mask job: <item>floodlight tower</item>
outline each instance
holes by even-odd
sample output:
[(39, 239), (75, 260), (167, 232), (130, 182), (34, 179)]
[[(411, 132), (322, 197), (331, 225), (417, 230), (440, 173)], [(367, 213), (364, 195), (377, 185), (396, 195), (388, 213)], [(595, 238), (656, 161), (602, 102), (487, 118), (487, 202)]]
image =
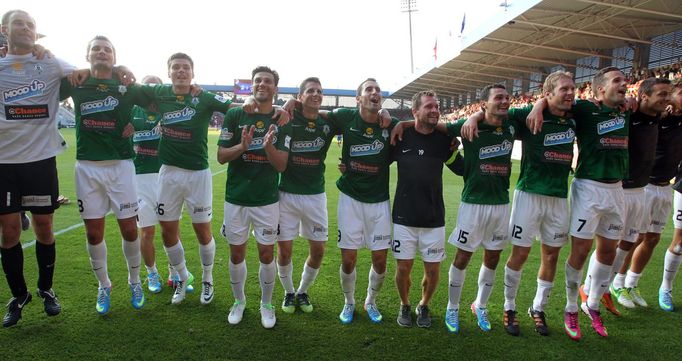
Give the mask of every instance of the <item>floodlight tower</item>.
[(401, 0), (401, 6), (402, 12), (407, 12), (408, 14), (409, 29), (410, 43), (410, 55), (411, 69), (411, 73), (414, 73), (413, 54), (412, 26), (411, 21), (411, 16), (412, 12), (417, 12), (417, 0)]

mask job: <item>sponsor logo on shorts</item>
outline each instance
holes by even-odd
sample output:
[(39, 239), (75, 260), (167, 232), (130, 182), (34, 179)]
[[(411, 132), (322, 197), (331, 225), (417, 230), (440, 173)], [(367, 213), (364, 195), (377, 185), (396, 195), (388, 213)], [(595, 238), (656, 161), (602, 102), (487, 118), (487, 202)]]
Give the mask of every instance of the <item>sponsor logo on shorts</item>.
[(623, 129), (625, 126), (625, 119), (621, 116), (616, 116), (615, 118), (601, 122), (597, 124), (597, 131), (598, 135), (602, 135), (616, 130)]
[(119, 204), (119, 211), (121, 211), (131, 209), (137, 209), (138, 207), (138, 203), (137, 201), (135, 202), (130, 202)]
[(445, 250), (442, 246), (441, 248), (428, 248), (427, 251), (427, 255), (435, 255), (442, 254), (446, 251)]
[(599, 139), (600, 148), (605, 149), (628, 149), (628, 136), (607, 136)]
[(316, 158), (310, 158), (302, 156), (296, 155), (292, 155), (291, 158), (292, 164), (298, 166), (310, 167), (314, 167), (319, 166), (321, 162), (320, 159)]
[(105, 99), (82, 103), (80, 106), (81, 115), (85, 115), (102, 112), (110, 111), (116, 108), (119, 103), (118, 99), (117, 99), (112, 96), (105, 97)]
[(639, 230), (635, 228), (630, 228), (628, 234), (628, 236), (631, 236), (639, 233)]
[(276, 233), (277, 231), (273, 229), (263, 229), (262, 234), (264, 236), (269, 236), (276, 235)]
[(566, 130), (568, 131), (563, 132), (553, 133), (545, 135), (543, 145), (546, 146), (550, 146), (562, 144), (572, 144), (575, 138), (575, 132), (571, 129)]
[(164, 113), (162, 118), (164, 125), (172, 124), (186, 121), (191, 120), (196, 113), (194, 109), (190, 107), (186, 107), (180, 110), (169, 112)]
[(506, 238), (506, 236), (504, 235), (493, 235), (492, 240), (493, 241), (504, 241)]
[(552, 150), (547, 150), (542, 153), (542, 161), (544, 162), (553, 163), (566, 164), (570, 165), (572, 163), (573, 155), (572, 153), (565, 153)]
[(232, 132), (230, 132), (230, 130), (226, 128), (222, 128), (219, 136), (219, 140), (222, 141), (228, 141), (234, 138), (234, 133)]
[(24, 207), (42, 207), (51, 206), (52, 204), (51, 195), (27, 195), (21, 197), (21, 205)]
[(312, 228), (312, 232), (315, 236), (316, 235), (320, 234), (325, 235), (329, 232), (328, 231), (327, 227), (321, 226), (313, 226)]
[(373, 240), (373, 242), (389, 241), (391, 240), (391, 236), (389, 235), (374, 235)]
[[(369, 144), (352, 145), (350, 148), (350, 156), (355, 157), (371, 155), (379, 154), (384, 147), (385, 147), (383, 143), (379, 140), (375, 140), (373, 143)], [(367, 128), (370, 129), (372, 128)]]
[(496, 157), (506, 155), (510, 153), (513, 147), (513, 143), (505, 139), (502, 143), (494, 145), (483, 147), (479, 150), (479, 159), (484, 159)]
[(49, 113), (47, 105), (41, 104), (43, 105), (20, 105), (12, 106), (6, 105), (5, 110), (6, 120), (21, 120), (34, 119), (49, 118)]
[(3, 91), (3, 98), (5, 103), (9, 103), (20, 100), (42, 95), (43, 91), (46, 87), (46, 83), (39, 80), (34, 80), (29, 84), (25, 85), (15, 88)]
[(620, 225), (610, 224), (608, 228), (609, 232), (611, 230), (622, 231), (623, 227), (624, 226)]
[(321, 150), (325, 146), (325, 141), (321, 137), (317, 137), (315, 140), (307, 141), (295, 141), (292, 143), (291, 152), (313, 152)]
[(555, 233), (553, 237), (554, 240), (559, 239), (565, 239), (569, 236), (568, 235), (567, 233)]
[(208, 206), (204, 207), (195, 207), (193, 210), (193, 214), (209, 212), (211, 212), (212, 208), (212, 206)]
[(651, 225), (660, 226), (665, 224), (666, 223), (658, 220), (652, 220), (650, 224)]
[(133, 142), (137, 143), (138, 142), (156, 140), (160, 139), (160, 132), (159, 128), (155, 127), (154, 129), (141, 131), (136, 131), (133, 136)]
[(484, 163), (479, 165), (480, 175), (501, 176), (505, 176), (509, 174), (510, 168), (509, 164)]

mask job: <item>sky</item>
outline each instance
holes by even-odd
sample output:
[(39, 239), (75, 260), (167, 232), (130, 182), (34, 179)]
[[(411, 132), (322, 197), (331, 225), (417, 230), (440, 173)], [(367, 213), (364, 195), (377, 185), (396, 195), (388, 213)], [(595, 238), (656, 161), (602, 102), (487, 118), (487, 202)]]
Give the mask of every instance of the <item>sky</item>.
[[(121, 0), (112, 2), (72, 0), (3, 0), (1, 12), (11, 9), (27, 10), (36, 20), (38, 32), (47, 36), (38, 42), (57, 56), (79, 67), (88, 67), (85, 57), (87, 43), (96, 35), (105, 35), (113, 42), (117, 53), (117, 63), (129, 67), (139, 80), (146, 75), (156, 75), (168, 82), (166, 60), (174, 52), (185, 52), (194, 59), (195, 83), (232, 85), (235, 79), (248, 79), (252, 69), (259, 65), (266, 65), (280, 72), (280, 86), (296, 87), (305, 77), (318, 76), (325, 88), (353, 89), (368, 76), (376, 78), (384, 90), (393, 90), (411, 76), (408, 15), (401, 6), (406, 0), (346, 0), (342, 1), (310, 0), (279, 1), (275, 0), (235, 1)], [(466, 16), (465, 34), (494, 14), (505, 10), (500, 6), (501, 0), (416, 0), (418, 10), (412, 13), (413, 53), (416, 73), (434, 65), (434, 46), (438, 37), (440, 49), (445, 41), (457, 41), (464, 12)]]

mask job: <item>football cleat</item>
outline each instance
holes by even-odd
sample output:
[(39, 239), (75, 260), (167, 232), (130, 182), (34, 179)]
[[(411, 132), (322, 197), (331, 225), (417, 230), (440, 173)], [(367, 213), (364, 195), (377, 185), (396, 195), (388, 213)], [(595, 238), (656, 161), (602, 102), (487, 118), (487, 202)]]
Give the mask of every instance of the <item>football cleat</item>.
[(543, 311), (538, 311), (530, 307), (528, 310), (528, 314), (533, 320), (535, 324), (535, 331), (543, 336), (548, 336), (549, 332), (548, 327), (546, 323), (545, 314)]
[(58, 315), (61, 311), (61, 306), (56, 294), (52, 289), (45, 291), (38, 289), (37, 294), (39, 297), (43, 298), (44, 308), (45, 313), (49, 316), (53, 316)]
[(313, 306), (310, 302), (309, 297), (306, 293), (299, 293), (297, 294), (296, 295), (296, 301), (301, 310), (305, 313), (309, 313), (313, 311)]
[(513, 310), (506, 310), (504, 313), (504, 319), (503, 321), (504, 327), (507, 333), (513, 336), (520, 336), (520, 329), (518, 321), (516, 317), (517, 313)]
[(404, 327), (412, 327), (411, 306), (409, 305), (403, 305), (401, 304), (397, 320), (398, 325)]
[(586, 303), (582, 303), (581, 306), (582, 311), (591, 319), (591, 323), (592, 327), (599, 335), (603, 337), (607, 337), (608, 335), (607, 331), (605, 327), (601, 318), (600, 312), (598, 310), (594, 310), (588, 307)]
[(611, 295), (616, 297), (617, 302), (623, 306), (630, 309), (635, 308), (635, 305), (630, 294), (630, 288), (616, 288), (611, 284), (610, 289)]
[(272, 304), (267, 304), (261, 303), (260, 309), (261, 317), (261, 323), (264, 328), (269, 329), (274, 327), (276, 323), (275, 308)]
[(640, 293), (639, 287), (635, 287), (630, 290), (630, 295), (634, 303), (639, 306), (644, 307), (648, 307), (648, 303), (643, 298)]
[(672, 312), (674, 309), (673, 301), (672, 296), (672, 290), (665, 290), (661, 288), (660, 290), (659, 288), (659, 305), (661, 309), (665, 311)]
[(364, 305), (364, 309), (368, 312), (367, 313), (370, 319), (373, 323), (379, 323), (381, 322), (383, 317), (382, 316), (377, 307), (376, 304), (372, 303), (367, 303)]
[(581, 337), (581, 333), (579, 323), (579, 316), (578, 312), (565, 312), (564, 317), (564, 330), (569, 337), (573, 340), (578, 341)]
[(157, 272), (153, 272), (148, 274), (147, 279), (148, 290), (153, 293), (160, 293), (162, 289), (161, 280), (159, 275)]
[(172, 297), (171, 303), (175, 305), (182, 303), (185, 298), (188, 285), (192, 283), (195, 277), (189, 272), (189, 277), (185, 282), (178, 280), (174, 293)]
[(96, 305), (96, 309), (99, 314), (103, 315), (108, 313), (110, 308), (110, 301), (111, 287), (101, 287), (98, 289), (98, 293)]
[(620, 316), (620, 312), (619, 311), (616, 307), (613, 301), (612, 297), (610, 293), (604, 293), (601, 298), (601, 302), (607, 310), (611, 313), (616, 316)]
[(417, 317), (416, 323), (418, 327), (424, 328), (428, 328), (431, 326), (432, 320), (430, 315), (430, 311), (427, 305), (423, 305), (419, 304), (416, 308), (415, 310)]
[(286, 293), (283, 300), (281, 308), (283, 312), (287, 313), (288, 314), (292, 314), (295, 312), (296, 306), (296, 295), (293, 293)]
[(140, 309), (144, 306), (145, 302), (145, 298), (143, 290), (141, 283), (136, 283), (134, 284), (130, 284), (129, 286), (132, 294), (131, 295), (131, 305), (136, 309)]
[(208, 282), (202, 282), (202, 290), (200, 299), (200, 303), (203, 305), (207, 305), (211, 303), (213, 299), (214, 295), (214, 288), (212, 283)]
[(476, 314), (477, 319), (477, 323), (480, 328), (484, 331), (487, 332), (491, 330), (491, 326), (489, 321), (488, 312), (486, 308), (479, 308), (475, 306), (475, 303), (472, 303), (471, 306), (472, 313)]
[(459, 324), (458, 309), (446, 309), (445, 318), (445, 325), (449, 332), (454, 333), (458, 333), (459, 331)]
[(342, 324), (349, 324), (353, 321), (355, 306), (354, 304), (345, 304), (340, 314), (339, 313), (339, 318)]
[(22, 317), (22, 311), (25, 306), (32, 301), (32, 296), (28, 291), (24, 296), (19, 298), (13, 297), (7, 305), (7, 311), (3, 318), (3, 327), (10, 327), (15, 325)]
[(229, 324), (235, 325), (241, 322), (245, 308), (245, 301), (243, 301), (235, 300), (233, 304), (230, 309), (229, 315), (228, 316), (228, 320)]

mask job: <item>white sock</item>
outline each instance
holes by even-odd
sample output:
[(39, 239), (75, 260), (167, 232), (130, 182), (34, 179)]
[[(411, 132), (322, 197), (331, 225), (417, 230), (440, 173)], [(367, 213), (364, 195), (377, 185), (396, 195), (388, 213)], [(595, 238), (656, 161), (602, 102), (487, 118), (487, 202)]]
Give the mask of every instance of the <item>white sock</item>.
[(611, 274), (612, 266), (601, 263), (596, 258), (592, 267), (591, 284), (587, 302), (588, 307), (593, 310), (599, 310), (600, 299), (609, 285), (609, 281)]
[(669, 250), (667, 250), (665, 255), (664, 262), (664, 269), (662, 282), (660, 288), (666, 290), (673, 290), (673, 282), (679, 269), (682, 262), (682, 255), (678, 255), (673, 253)]
[(247, 269), (245, 260), (238, 264), (234, 264), (230, 259), (229, 265), (229, 269), (231, 286), (234, 298), (241, 302), (245, 302), (246, 298), (245, 297), (244, 288), (247, 275)]
[(546, 281), (539, 278), (537, 280), (537, 287), (536, 294), (533, 301), (533, 309), (537, 311), (544, 311), (544, 308), (547, 303), (551, 292), (553, 288), (553, 282)]
[(259, 280), (262, 292), (261, 303), (266, 304), (272, 304), (272, 297), (275, 285), (276, 269), (276, 264), (274, 260), (269, 264), (265, 264), (261, 262), (259, 268)]
[(155, 263), (151, 266), (145, 266), (147, 273), (147, 274), (158, 273), (158, 271)]
[(516, 271), (512, 269), (505, 265), (504, 286), (504, 295), (505, 299), (504, 308), (505, 311), (510, 310), (515, 311), (516, 309), (515, 299), (516, 299), (521, 277), (522, 271)]
[(613, 285), (615, 289), (625, 288), (624, 287), (625, 282), (626, 278), (626, 274), (617, 273), (613, 281)]
[(122, 239), (122, 246), (128, 269), (128, 283), (133, 284), (140, 283), (140, 269), (141, 261), (140, 242), (139, 237), (134, 241), (130, 242)]
[[(616, 255), (613, 262), (612, 270), (609, 281), (609, 285), (614, 282), (615, 278), (619, 273), (620, 268), (623, 266), (625, 259), (630, 251), (626, 251), (619, 248), (617, 248)], [(607, 286), (606, 293), (611, 293)], [(616, 288), (615, 284), (613, 288)]]
[(639, 281), (641, 277), (641, 273), (635, 273), (629, 270), (628, 270), (625, 278), (624, 287), (627, 288), (632, 288), (637, 287)]
[(202, 264), (202, 282), (206, 282), (213, 283), (212, 271), (214, 263), (216, 246), (213, 236), (209, 243), (205, 245), (200, 244), (199, 246), (200, 256)]
[(311, 267), (304, 263), (303, 270), (300, 283), (298, 288), (299, 289), (295, 292), (299, 294), (303, 293), (307, 293), (308, 289), (314, 282), (320, 270)]
[(371, 304), (375, 303), (378, 294), (382, 287), (385, 278), (386, 272), (382, 274), (377, 274), (372, 265), (370, 268), (368, 285), (367, 292), (367, 296), (364, 304)]
[(491, 295), (494, 282), (495, 278), (495, 270), (487, 268), (483, 263), (479, 272), (477, 297), (475, 301), (475, 306), (479, 308), (487, 308), (487, 303)]
[(179, 277), (177, 272), (173, 266), (169, 263), (168, 265), (169, 277), (175, 279)]
[(186, 266), (184, 251), (184, 249), (181, 242), (179, 241), (175, 246), (169, 247), (164, 246), (169, 262), (171, 266), (178, 274), (180, 281), (186, 281), (189, 276)]
[(565, 264), (565, 277), (566, 297), (567, 303), (564, 311), (574, 313), (578, 311), (578, 305), (577, 301), (578, 295), (578, 288), (580, 284), (583, 274), (582, 270), (577, 270), (570, 266), (567, 260)]
[(277, 272), (281, 283), (284, 289), (286, 294), (294, 293), (294, 288), (292, 276), (293, 274), (293, 264), (290, 260), (289, 264), (283, 266), (278, 264), (277, 265)]
[(587, 272), (585, 276), (585, 280), (583, 283), (583, 290), (585, 294), (589, 294), (592, 283), (591, 276), (593, 273), (594, 262), (596, 262), (596, 250), (595, 250), (591, 253), (588, 265)]
[(466, 269), (461, 270), (451, 264), (449, 271), (449, 299), (447, 309), (453, 309), (458, 310), (461, 297), (462, 288), (463, 286), (466, 274)]
[(108, 276), (107, 261), (107, 252), (106, 243), (103, 239), (103, 241), (97, 245), (92, 245), (86, 242), (87, 249), (89, 254), (92, 268), (95, 275), (98, 280), (100, 288), (107, 287), (111, 287), (111, 282)]
[(340, 277), (342, 290), (344, 294), (346, 304), (355, 304), (354, 296), (355, 290), (356, 276), (356, 272), (355, 267), (350, 274), (346, 274), (343, 270), (342, 265), (339, 270)]

